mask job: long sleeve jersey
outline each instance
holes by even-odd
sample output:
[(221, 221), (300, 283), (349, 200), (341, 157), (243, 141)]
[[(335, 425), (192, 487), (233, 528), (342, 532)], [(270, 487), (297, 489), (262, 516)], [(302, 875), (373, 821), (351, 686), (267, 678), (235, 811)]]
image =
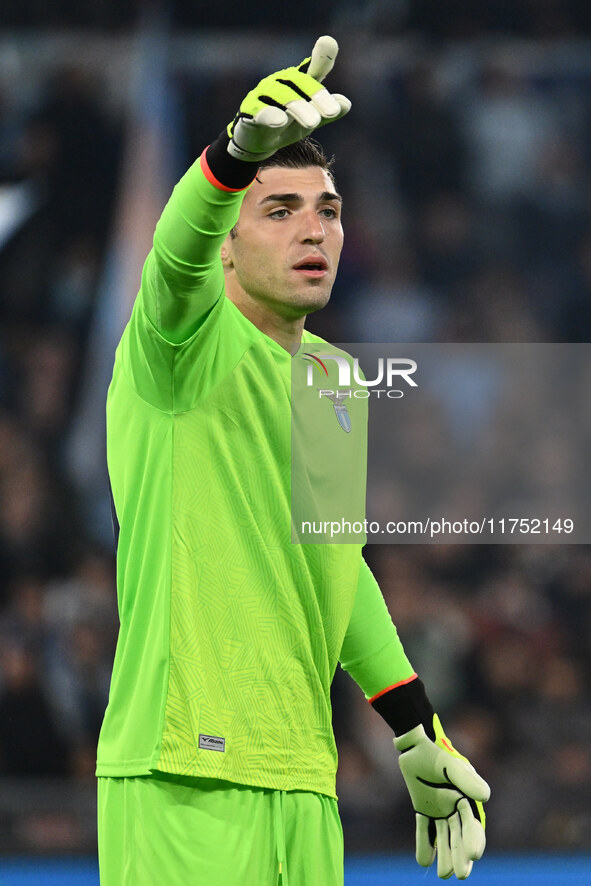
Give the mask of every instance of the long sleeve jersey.
[[(294, 363), (317, 337), (305, 331), (299, 353), (293, 356), (253, 325), (226, 296), (219, 247), (237, 220), (244, 191), (231, 191), (216, 182), (203, 157), (180, 179), (158, 223), (132, 314), (119, 345), (107, 402), (107, 457), (118, 531), (117, 576), (120, 628), (108, 705), (99, 741), (97, 775), (140, 776), (157, 770), (285, 790), (312, 790), (334, 797), (337, 757), (331, 721), (330, 687), (339, 659), (369, 697), (413, 675), (378, 587), (362, 557), (360, 544), (293, 544), (291, 530), (291, 375)], [(361, 415), (350, 433), (344, 435), (327, 400), (327, 434), (338, 435), (338, 446), (349, 446), (362, 477), (366, 426)]]

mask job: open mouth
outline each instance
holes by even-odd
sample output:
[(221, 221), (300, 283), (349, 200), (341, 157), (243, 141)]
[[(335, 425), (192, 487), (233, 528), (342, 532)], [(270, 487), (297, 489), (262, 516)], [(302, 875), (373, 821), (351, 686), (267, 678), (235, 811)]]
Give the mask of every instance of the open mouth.
[(294, 270), (310, 276), (323, 276), (327, 273), (328, 267), (327, 262), (321, 258), (316, 259), (305, 259), (294, 266)]

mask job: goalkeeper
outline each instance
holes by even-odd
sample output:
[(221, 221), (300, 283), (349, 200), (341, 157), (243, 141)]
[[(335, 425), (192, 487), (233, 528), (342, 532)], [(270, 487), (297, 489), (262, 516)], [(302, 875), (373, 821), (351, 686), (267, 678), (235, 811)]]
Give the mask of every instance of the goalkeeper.
[[(343, 842), (335, 792), (336, 752), (331, 720), (330, 685), (339, 660), (394, 731), (401, 767), (416, 814), (416, 855), (422, 866), (437, 860), (438, 876), (466, 878), (485, 847), (483, 804), (489, 787), (449, 743), (406, 656), (379, 589), (357, 545), (292, 545), (290, 503), (290, 376), (293, 360), (319, 340), (304, 329), (306, 315), (323, 307), (329, 299), (342, 245), (341, 202), (329, 164), (309, 133), (347, 114), (351, 103), (321, 85), (334, 63), (338, 47), (331, 37), (321, 37), (305, 62), (266, 78), (245, 99), (229, 129), (213, 142), (177, 185), (158, 223), (132, 315), (118, 348), (107, 404), (107, 447), (117, 541), (118, 602), (121, 622), (108, 704), (98, 746), (99, 857), (102, 886), (305, 886), (338, 886), (343, 883)], [(357, 429), (344, 435), (327, 400), (331, 433), (352, 441)]]

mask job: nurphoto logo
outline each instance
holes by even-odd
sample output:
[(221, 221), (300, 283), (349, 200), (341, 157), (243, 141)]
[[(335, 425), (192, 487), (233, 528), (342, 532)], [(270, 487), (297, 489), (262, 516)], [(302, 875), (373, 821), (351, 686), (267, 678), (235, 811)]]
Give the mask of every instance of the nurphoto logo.
[(338, 389), (318, 389), (320, 397), (325, 396), (334, 401), (351, 397), (362, 399), (374, 394), (379, 398), (381, 394), (393, 399), (398, 399), (404, 396), (404, 390), (394, 389), (394, 384), (403, 381), (410, 387), (418, 387), (417, 383), (411, 376), (417, 371), (417, 362), (409, 358), (379, 357), (376, 378), (366, 379), (360, 370), (358, 358), (352, 358), (352, 365), (344, 355), (330, 354), (315, 354), (305, 353), (303, 357), (311, 361), (307, 368), (307, 387), (314, 387), (314, 368), (329, 377), (326, 361), (334, 361), (338, 368)]

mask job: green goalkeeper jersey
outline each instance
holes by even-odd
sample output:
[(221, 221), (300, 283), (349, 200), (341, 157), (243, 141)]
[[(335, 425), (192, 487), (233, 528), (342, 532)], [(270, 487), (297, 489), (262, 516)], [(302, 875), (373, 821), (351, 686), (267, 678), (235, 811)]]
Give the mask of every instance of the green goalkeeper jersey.
[[(120, 630), (107, 709), (99, 741), (97, 775), (137, 776), (157, 770), (285, 790), (310, 790), (335, 796), (336, 752), (331, 723), (330, 686), (339, 658), (369, 696), (412, 673), (376, 584), (362, 559), (360, 544), (293, 544), (291, 521), (291, 376), (293, 363), (318, 339), (305, 331), (301, 349), (294, 357), (247, 320), (225, 295), (219, 245), (236, 221), (243, 195), (215, 186), (197, 162), (176, 187), (159, 223), (132, 315), (118, 347), (107, 406), (107, 454), (118, 532), (117, 572)], [(365, 426), (362, 401), (352, 405), (351, 428), (346, 434), (336, 419), (331, 401), (322, 404), (327, 431), (364, 481)]]

